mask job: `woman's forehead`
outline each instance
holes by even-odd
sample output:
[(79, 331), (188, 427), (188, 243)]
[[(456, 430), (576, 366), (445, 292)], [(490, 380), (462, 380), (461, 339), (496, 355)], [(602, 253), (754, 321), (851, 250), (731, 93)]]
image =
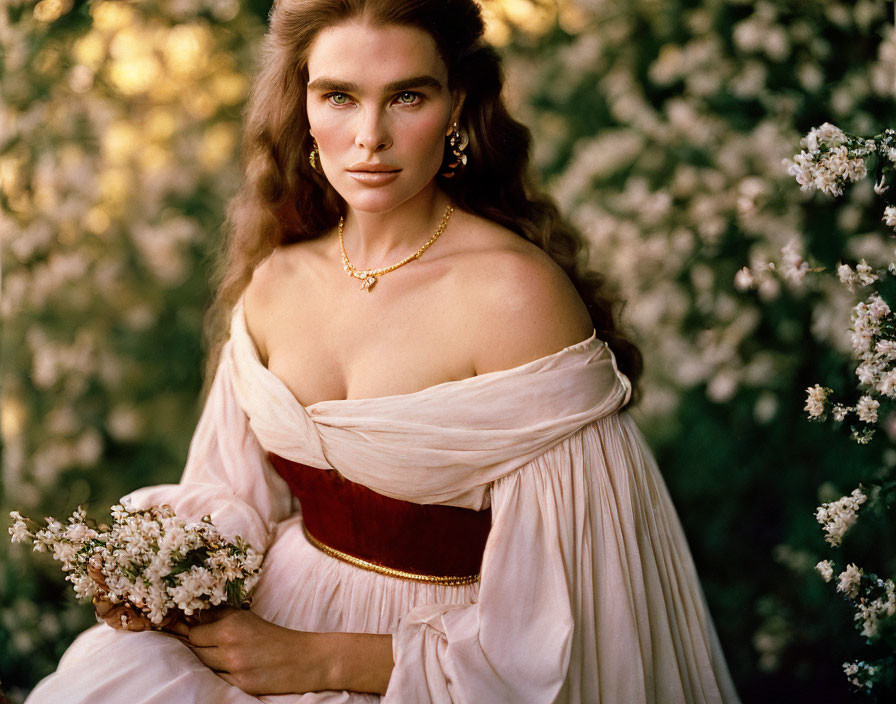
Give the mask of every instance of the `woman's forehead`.
[(361, 90), (383, 90), (417, 77), (428, 77), (445, 86), (447, 82), (447, 68), (439, 53), (434, 39), (425, 31), (415, 27), (400, 25), (375, 25), (363, 20), (351, 20), (320, 31), (311, 47), (308, 62), (309, 85), (330, 82), (350, 83)]

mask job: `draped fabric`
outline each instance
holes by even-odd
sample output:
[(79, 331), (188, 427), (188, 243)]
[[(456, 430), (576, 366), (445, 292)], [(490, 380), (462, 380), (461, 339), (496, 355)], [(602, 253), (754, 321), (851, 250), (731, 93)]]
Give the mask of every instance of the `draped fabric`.
[[(181, 484), (141, 488), (128, 497), (137, 505), (169, 502), (180, 515), (197, 518), (208, 512), (226, 534), (240, 534), (267, 553), (252, 608), (262, 617), (295, 630), (392, 633), (395, 665), (385, 697), (341, 691), (260, 697), (264, 702), (470, 702), (650, 704), (733, 702), (737, 699), (677, 516), (651, 453), (625, 407), (631, 384), (618, 370), (610, 348), (595, 337), (518, 367), (433, 386), (413, 393), (369, 399), (324, 401), (304, 407), (261, 361), (249, 335), (240, 301), (234, 310), (230, 335), (193, 439)], [(406, 581), (364, 570), (325, 555), (307, 543), (296, 502), (267, 459), (267, 452), (310, 466), (330, 469), (383, 495), (411, 502), (493, 510), (479, 584), (448, 586)], [(121, 633), (101, 624), (82, 634), (63, 656), (57, 671), (37, 687), (27, 702), (203, 702), (229, 704), (257, 701), (209, 672), (180, 642), (156, 633)]]

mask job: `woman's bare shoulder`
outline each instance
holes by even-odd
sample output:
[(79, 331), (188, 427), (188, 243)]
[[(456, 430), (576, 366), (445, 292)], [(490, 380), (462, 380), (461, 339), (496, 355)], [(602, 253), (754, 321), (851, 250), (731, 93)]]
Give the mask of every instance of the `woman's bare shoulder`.
[(320, 243), (316, 240), (277, 246), (270, 254), (257, 265), (243, 295), (245, 318), (248, 329), (263, 359), (267, 359), (267, 350), (265, 344), (265, 331), (276, 319), (280, 314), (283, 301), (300, 295), (299, 291), (290, 291), (290, 289), (301, 285), (303, 279), (302, 270), (307, 268), (310, 260), (319, 255)]
[(473, 349), (472, 354), (477, 373), (507, 369), (548, 355), (588, 338), (594, 330), (588, 310), (568, 276), (554, 260), (540, 248), (511, 231), (492, 222), (475, 220), (469, 223), (465, 239), (469, 240), (465, 253), (458, 260), (455, 269), (455, 284), (461, 298)]

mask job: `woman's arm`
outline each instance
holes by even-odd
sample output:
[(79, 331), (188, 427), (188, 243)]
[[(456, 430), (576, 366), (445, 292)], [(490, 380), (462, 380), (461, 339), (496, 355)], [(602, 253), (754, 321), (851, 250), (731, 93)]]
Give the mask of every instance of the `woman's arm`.
[(201, 661), (229, 683), (253, 695), (309, 692), (324, 690), (345, 690), (384, 694), (394, 665), (391, 635), (348, 633), (316, 633), (293, 630), (273, 624), (248, 611), (227, 609), (214, 622), (193, 627), (179, 626), (175, 629)]

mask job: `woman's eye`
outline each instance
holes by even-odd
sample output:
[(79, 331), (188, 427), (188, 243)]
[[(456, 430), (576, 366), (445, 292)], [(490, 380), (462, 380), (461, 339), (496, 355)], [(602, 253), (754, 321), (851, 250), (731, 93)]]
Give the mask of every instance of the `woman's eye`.
[(396, 99), (398, 103), (403, 104), (413, 104), (418, 103), (421, 97), (419, 93), (409, 91), (398, 94)]

